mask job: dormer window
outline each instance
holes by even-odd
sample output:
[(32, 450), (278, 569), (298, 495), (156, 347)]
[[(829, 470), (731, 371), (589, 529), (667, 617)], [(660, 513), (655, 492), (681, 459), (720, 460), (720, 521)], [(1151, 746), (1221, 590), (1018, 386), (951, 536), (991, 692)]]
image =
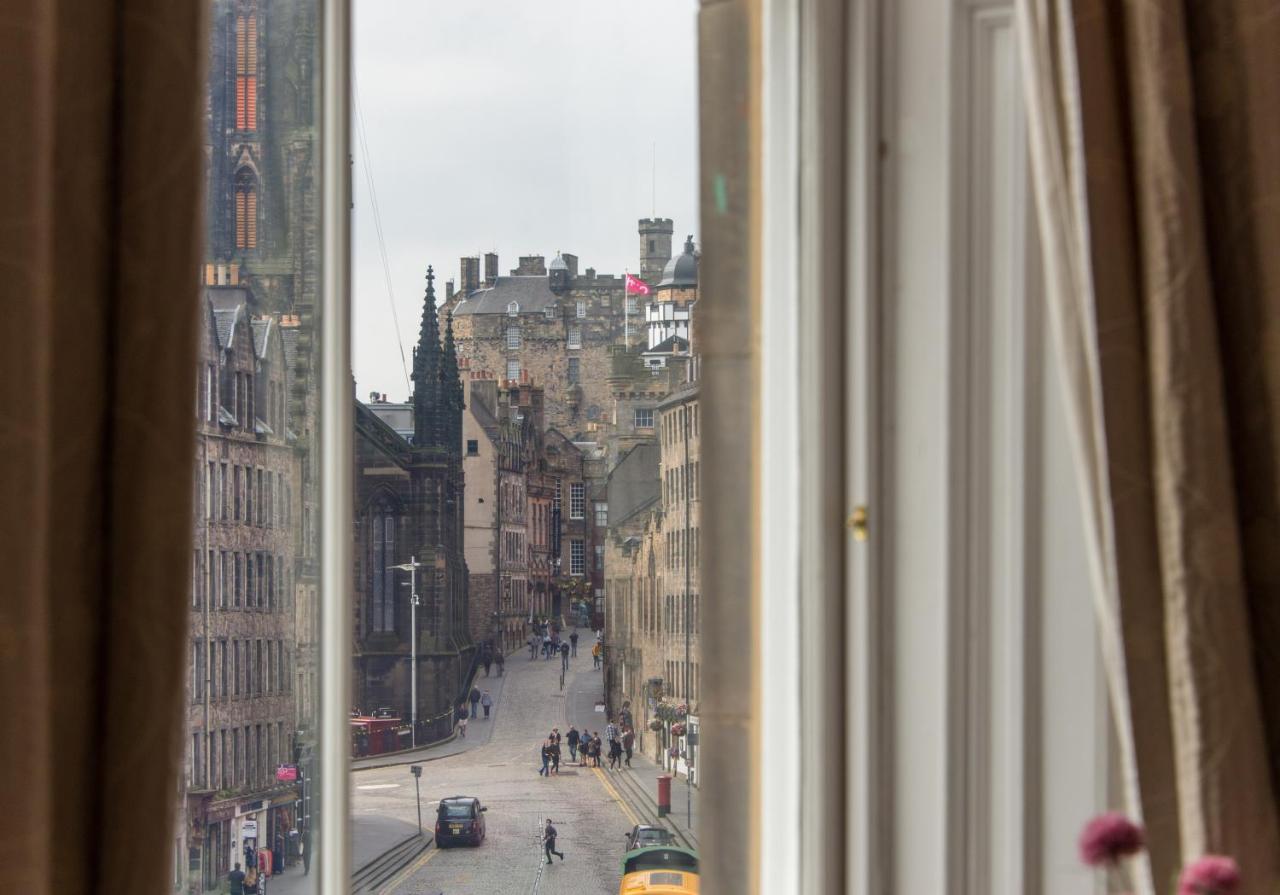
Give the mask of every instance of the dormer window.
[(519, 306), (518, 302), (512, 301), (507, 306), (507, 313), (509, 317), (517, 317), (519, 314)]
[(556, 305), (549, 305), (544, 310), (544, 315), (547, 320), (554, 320), (556, 317)]

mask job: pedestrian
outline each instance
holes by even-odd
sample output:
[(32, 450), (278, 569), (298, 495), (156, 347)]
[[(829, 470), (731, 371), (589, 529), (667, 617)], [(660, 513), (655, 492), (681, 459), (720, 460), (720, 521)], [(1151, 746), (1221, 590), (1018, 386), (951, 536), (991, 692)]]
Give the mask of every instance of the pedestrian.
[(550, 743), (547, 739), (542, 745), (540, 751), (541, 766), (539, 772), (540, 776), (549, 776), (550, 750)]
[(486, 677), (490, 676), (490, 670), (493, 660), (492, 652), (487, 648), (486, 648), (483, 655), (483, 665)]
[(551, 638), (549, 634), (543, 634), (543, 657), (545, 661), (550, 658)]
[(575, 627), (575, 630), (570, 634), (571, 654), (573, 657), (577, 657), (577, 647), (579, 638), (579, 634)]
[(531, 634), (528, 641), (530, 652), (530, 660), (536, 659), (537, 639), (536, 635)]
[(622, 736), (622, 745), (625, 752), (625, 766), (630, 768), (632, 759), (635, 740), (635, 735), (633, 730), (630, 726), (626, 727)]
[(571, 725), (567, 735), (567, 743), (570, 753), (571, 761), (577, 761), (577, 751), (580, 737), (578, 731), (575, 726)]
[(245, 874), (241, 869), (241, 865), (237, 862), (228, 876), (229, 884), (229, 891), (230, 895), (243, 895), (244, 889)]
[(244, 895), (258, 895), (259, 891), (259, 873), (256, 866), (250, 865), (244, 877), (243, 890)]
[(618, 727), (613, 716), (609, 716), (607, 720), (605, 735), (606, 741), (610, 742), (619, 738), (620, 735)]
[(602, 649), (601, 645), (598, 641), (592, 648), (593, 668), (598, 669), (601, 667), (601, 663)]
[(550, 737), (554, 745), (559, 745), (562, 739), (562, 736), (559, 731), (558, 727), (552, 730)]
[(311, 852), (312, 850), (310, 828), (308, 827), (302, 834), (302, 853), (304, 868), (304, 876), (309, 875), (309, 869), (311, 861)]
[(558, 776), (561, 752), (558, 738), (552, 741), (550, 748), (550, 752), (552, 772)]
[(609, 760), (611, 769), (620, 769), (621, 765), (623, 749), (620, 740), (616, 739), (610, 741), (609, 746)]
[(459, 712), (458, 731), (460, 737), (465, 739), (468, 723), (468, 714), (465, 708)]
[(477, 715), (477, 706), (481, 699), (482, 694), (479, 688), (473, 685), (469, 695), (470, 707), (470, 713), (473, 717)]
[(634, 729), (634, 721), (630, 706), (630, 701), (624, 701), (621, 709), (619, 713), (619, 722), (624, 729), (629, 728)]
[(594, 767), (600, 767), (600, 758), (602, 750), (602, 742), (599, 733), (595, 732), (592, 737), (591, 750), (591, 760)]
[(545, 856), (547, 863), (551, 863), (552, 855), (558, 855), (563, 863), (565, 857), (564, 854), (556, 850), (557, 829), (552, 825), (552, 820), (548, 817), (543, 833), (543, 838), (545, 846)]
[(497, 667), (497, 676), (501, 677), (504, 673), (505, 660), (503, 652), (500, 649), (496, 654), (495, 659)]
[(570, 645), (567, 643), (562, 643), (560, 647), (560, 652), (562, 660), (562, 670), (569, 670)]
[(485, 719), (489, 719), (491, 709), (493, 702), (490, 692), (486, 689), (483, 692), (480, 702), (484, 710), (484, 715)]

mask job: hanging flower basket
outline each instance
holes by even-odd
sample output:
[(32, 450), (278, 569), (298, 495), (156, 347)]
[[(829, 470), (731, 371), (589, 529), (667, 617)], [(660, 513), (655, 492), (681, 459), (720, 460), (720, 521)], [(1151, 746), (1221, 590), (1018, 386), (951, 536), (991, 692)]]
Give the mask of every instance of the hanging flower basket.
[(655, 710), (658, 718), (665, 722), (674, 720), (675, 716), (675, 708), (669, 703), (663, 702), (659, 702)]
[(686, 731), (686, 725), (681, 722), (677, 722), (671, 725), (671, 734), (676, 737), (681, 737), (685, 735)]
[(649, 722), (648, 726), (651, 731), (658, 732), (662, 730), (663, 726), (663, 722), (659, 718), (654, 718)]
[(689, 713), (689, 708), (687, 703), (681, 703), (676, 707), (675, 712), (676, 716), (682, 719), (687, 717)]

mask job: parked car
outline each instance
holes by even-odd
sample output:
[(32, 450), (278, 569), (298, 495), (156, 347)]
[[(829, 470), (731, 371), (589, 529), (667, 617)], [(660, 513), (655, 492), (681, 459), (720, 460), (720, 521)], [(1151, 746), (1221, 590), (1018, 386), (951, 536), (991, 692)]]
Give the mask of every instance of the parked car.
[(676, 843), (672, 834), (667, 828), (651, 825), (635, 825), (627, 835), (626, 851), (630, 851), (651, 846), (657, 846), (670, 845)]
[(486, 836), (486, 824), (484, 814), (488, 809), (480, 803), (478, 798), (466, 796), (453, 796), (441, 800), (438, 805), (435, 832), (436, 846), (440, 848), (455, 844), (481, 845)]

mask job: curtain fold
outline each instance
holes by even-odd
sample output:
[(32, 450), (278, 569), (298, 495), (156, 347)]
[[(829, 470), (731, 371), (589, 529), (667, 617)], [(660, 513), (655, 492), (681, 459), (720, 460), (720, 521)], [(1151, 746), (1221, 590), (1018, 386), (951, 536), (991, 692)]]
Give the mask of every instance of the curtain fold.
[(1150, 851), (1139, 889), (1164, 892), (1181, 862), (1208, 852), (1231, 854), (1241, 862), (1248, 892), (1271, 892), (1280, 880), (1280, 846), (1275, 795), (1280, 746), (1280, 454), (1280, 202), (1280, 122), (1280, 14), (1274, 4), (1248, 1), (1112, 3), (1098, 0), (1019, 0), (1031, 151), (1046, 250), (1051, 312), (1071, 410), (1087, 515), (1100, 627), (1130, 806), (1148, 827)]
[(173, 849), (164, 846), (177, 802), (191, 554), (196, 317), (200, 229), (205, 4), (150, 0), (13, 0), (0, 13), (0, 116), (6, 136), (0, 194), (0, 292), (10, 345), (0, 356), (0, 593), (0, 701), (7, 715), (0, 727), (0, 859), (6, 892), (49, 893), (141, 891), (165, 886)]

